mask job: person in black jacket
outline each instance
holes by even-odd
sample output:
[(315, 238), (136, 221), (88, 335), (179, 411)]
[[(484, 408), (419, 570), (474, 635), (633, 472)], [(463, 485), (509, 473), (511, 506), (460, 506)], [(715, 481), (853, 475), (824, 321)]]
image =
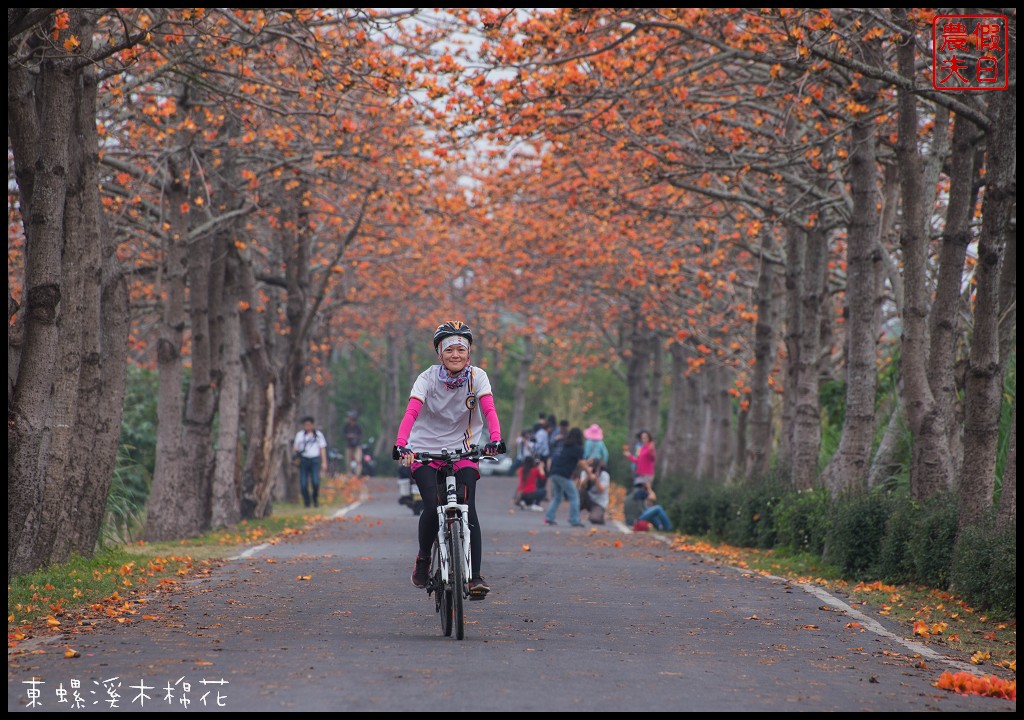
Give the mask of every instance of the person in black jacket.
[(555, 516), (560, 503), (563, 498), (569, 501), (569, 524), (575, 527), (583, 527), (580, 517), (580, 498), (575, 480), (583, 466), (583, 433), (578, 427), (573, 427), (568, 432), (560, 446), (557, 454), (553, 455), (550, 464), (549, 483), (551, 499), (545, 518), (545, 524), (556, 525)]

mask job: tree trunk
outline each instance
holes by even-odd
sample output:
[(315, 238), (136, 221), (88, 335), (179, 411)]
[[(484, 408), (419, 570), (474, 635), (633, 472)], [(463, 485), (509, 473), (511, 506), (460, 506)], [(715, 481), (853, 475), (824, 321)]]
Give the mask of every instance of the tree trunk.
[[(847, 241), (848, 271), (845, 298), (848, 318), (847, 329), (846, 405), (842, 433), (838, 448), (826, 470), (825, 480), (832, 496), (867, 485), (874, 431), (877, 372), (876, 355), (882, 266), (879, 239), (877, 142), (874, 109), (878, 103), (879, 82), (863, 77), (853, 99), (869, 108), (854, 121), (851, 134), (850, 185), (853, 201)], [(876, 41), (863, 41), (862, 45), (868, 63), (879, 64), (879, 50)]]
[(193, 516), (187, 519), (182, 531), (185, 536), (201, 534), (209, 528), (214, 462), (214, 422), (217, 404), (217, 386), (214, 364), (214, 349), (222, 340), (211, 336), (211, 298), (222, 294), (223, 280), (223, 264), (217, 264), (221, 277), (214, 277), (213, 255), (216, 244), (216, 237), (202, 237), (191, 242), (188, 254), (189, 315), (190, 319), (191, 374), (186, 402), (182, 436), (184, 469), (181, 476), (186, 480), (182, 491), (194, 497)]
[[(95, 120), (95, 68), (82, 60), (91, 51), (92, 18), (86, 12), (71, 8), (66, 33), (81, 38), (80, 52), (64, 53), (55, 42), (39, 43), (40, 32), (53, 33), (53, 14), (9, 42), (9, 140), (25, 238), (24, 303), (17, 313), (14, 344), (19, 354), (9, 366), (9, 403), (8, 442), (8, 578), (67, 557), (75, 549), (93, 552), (113, 466), (109, 427), (119, 428), (120, 404), (117, 383), (122, 383), (126, 345), (109, 348), (109, 357), (104, 356), (103, 340), (117, 341), (117, 322), (100, 326), (109, 316), (103, 300), (117, 300), (116, 257), (100, 250)], [(81, 447), (94, 443), (87, 467), (81, 461)], [(37, 54), (45, 46), (45, 57)]]
[(1016, 333), (1016, 225), (1014, 220), (1007, 232), (1006, 239), (1006, 245), (1000, 280), (1000, 309), (999, 342), (1000, 364), (1005, 373), (1008, 366), (1009, 354), (1015, 349)]
[(198, 534), (198, 525), (189, 525), (196, 516), (197, 500), (193, 497), (186, 497), (184, 469), (180, 461), (184, 451), (181, 430), (184, 405), (182, 397), (183, 371), (182, 348), (186, 321), (185, 300), (188, 259), (187, 252), (187, 220), (179, 209), (188, 199), (187, 189), (178, 182), (173, 182), (165, 190), (170, 221), (164, 239), (164, 256), (161, 271), (161, 286), (164, 292), (162, 313), (157, 344), (158, 395), (156, 456), (153, 480), (148, 506), (145, 536), (148, 541), (170, 540), (184, 537), (183, 531), (191, 527), (194, 533)]
[(772, 256), (775, 249), (775, 238), (771, 231), (762, 232), (762, 250), (760, 254), (759, 274), (755, 292), (755, 301), (757, 316), (754, 332), (754, 362), (751, 375), (748, 420), (748, 438), (745, 473), (747, 478), (756, 481), (765, 478), (768, 474), (772, 452), (772, 409), (773, 393), (768, 380), (775, 361), (775, 350), (778, 337), (780, 316), (775, 294), (776, 261)]
[(242, 387), (241, 332), (238, 297), (238, 259), (232, 254), (228, 254), (226, 260), (224, 302), (216, 309), (223, 315), (218, 324), (221, 328), (220, 364), (223, 369), (218, 400), (218, 430), (211, 501), (211, 529), (217, 529), (232, 526), (241, 519), (241, 497), (239, 479), (240, 424), (242, 401)]
[[(272, 511), (274, 482), (280, 473), (279, 460), (274, 453), (275, 436), (273, 432), (276, 420), (274, 414), (276, 403), (276, 383), (271, 383), (262, 388), (264, 392), (257, 395), (258, 407), (262, 412), (257, 417), (257, 426), (260, 432), (259, 441), (253, 449), (258, 452), (258, 462), (253, 465), (259, 468), (262, 474), (254, 477), (252, 517), (257, 518), (269, 517)], [(245, 513), (245, 506), (243, 503), (243, 517), (247, 517)]]
[(821, 284), (820, 293), (821, 303), (818, 311), (819, 325), (819, 331), (817, 343), (817, 380), (819, 388), (825, 383), (835, 381), (838, 373), (837, 367), (833, 360), (837, 343), (837, 338), (834, 303), (828, 260), (831, 254), (828, 248), (832, 241), (829, 237), (822, 237), (827, 244), (825, 263), (821, 276)]
[(733, 482), (742, 481), (745, 477), (743, 470), (744, 466), (744, 460), (747, 456), (747, 435), (749, 416), (749, 412), (741, 406), (737, 412), (737, 421), (734, 444), (735, 444), (735, 452), (732, 458), (728, 471), (727, 482)]
[(821, 441), (821, 421), (819, 379), (819, 358), (822, 292), (824, 282), (828, 244), (825, 234), (820, 227), (814, 227), (807, 236), (803, 264), (804, 271), (799, 279), (800, 317), (800, 331), (793, 379), (797, 385), (787, 387), (787, 393), (794, 393), (796, 398), (792, 428), (792, 483), (797, 490), (811, 489), (817, 484)]
[[(687, 475), (694, 478), (699, 477), (696, 468), (700, 455), (703, 422), (699, 373), (685, 374), (681, 380), (684, 387), (684, 399), (686, 411), (682, 419), (683, 423), (680, 434), (682, 439), (682, 455)], [(693, 350), (687, 349), (688, 354)]]
[[(103, 221), (98, 181), (97, 76), (96, 69), (90, 66), (82, 72), (82, 92), (76, 122), (75, 146), (82, 148), (80, 182), (74, 194), (78, 207), (74, 214), (79, 236), (87, 244), (83, 259), (82, 365), (79, 375), (75, 430), (72, 440), (72, 473), (67, 483), (73, 508), (63, 524), (69, 531), (70, 540), (54, 546), (50, 562), (65, 560), (72, 552), (87, 557), (95, 551), (106, 511), (106, 502), (116, 463), (125, 390), (130, 322), (128, 288), (116, 254), (117, 241)], [(81, 25), (82, 52), (91, 50), (94, 25), (90, 22)]]
[(898, 455), (900, 437), (905, 430), (905, 413), (898, 393), (883, 436), (873, 459), (868, 479), (867, 488), (871, 489), (888, 481), (899, 470)]
[(669, 347), (671, 367), (668, 413), (666, 426), (662, 441), (659, 445), (658, 462), (661, 477), (688, 475), (685, 435), (687, 422), (687, 415), (690, 410), (686, 372), (688, 364), (686, 360), (687, 350), (684, 344), (674, 341)]
[[(243, 339), (243, 365), (248, 381), (245, 396), (245, 432), (247, 443), (243, 472), (241, 514), (246, 519), (265, 517), (270, 511), (270, 493), (272, 488), (270, 469), (271, 438), (268, 430), (272, 425), (275, 406), (276, 380), (269, 349), (260, 328), (259, 300), (250, 255), (239, 256), (239, 269), (244, 308), (240, 314)], [(231, 252), (238, 252), (236, 247)]]
[(304, 200), (306, 185), (300, 184), (290, 190), (283, 190), (281, 226), (286, 229), (281, 238), (284, 247), (286, 288), (285, 311), (288, 327), (277, 377), (276, 402), (271, 429), (272, 444), (270, 470), (275, 476), (269, 480), (280, 490), (288, 489), (284, 496), (291, 502), (297, 502), (299, 497), (298, 476), (290, 460), (292, 443), (297, 425), (296, 411), (298, 399), (305, 384), (306, 370), (309, 363), (309, 345), (316, 314), (310, 276), (311, 249), (307, 235), (308, 223), (308, 205)]
[(535, 350), (532, 338), (527, 334), (523, 339), (523, 354), (518, 358), (513, 395), (513, 412), (510, 426), (505, 437), (506, 443), (510, 448), (514, 446), (524, 427), (525, 416), (526, 396), (531, 368), (535, 355)]
[[(64, 205), (62, 212), (63, 236), (61, 295), (58, 316), (59, 339), (58, 362), (54, 372), (51, 399), (51, 419), (46, 454), (43, 458), (46, 506), (42, 513), (49, 519), (42, 527), (38, 540), (46, 552), (46, 562), (62, 562), (70, 557), (72, 534), (67, 531), (74, 523), (74, 511), (80, 489), (80, 469), (73, 464), (77, 458), (73, 448), (73, 436), (77, 431), (78, 407), (86, 323), (92, 321), (95, 333), (98, 317), (88, 318), (86, 284), (96, 287), (96, 279), (100, 274), (98, 263), (99, 229), (94, 221), (91, 227), (85, 225), (85, 182), (95, 183), (95, 174), (87, 181), (83, 176), (86, 171), (82, 148), (69, 152)], [(81, 87), (75, 87), (72, 113), (78, 116), (78, 104), (83, 101)], [(72, 129), (73, 137), (78, 140), (79, 123), (76, 116)], [(95, 125), (95, 111), (91, 121)]]
[[(904, 313), (902, 325), (901, 370), (904, 401), (912, 437), (911, 492), (915, 498), (923, 500), (952, 486), (953, 470), (947, 435), (946, 417), (940, 404), (936, 401), (928, 375), (930, 292), (927, 282), (930, 210), (929, 195), (922, 183), (923, 165), (918, 148), (918, 118), (915, 94), (901, 87), (898, 91), (899, 106), (897, 155), (900, 169), (903, 216), (901, 243), (904, 265)], [(900, 71), (908, 77), (913, 77), (915, 58), (914, 43), (906, 42), (898, 50)], [(950, 208), (951, 217), (957, 216), (955, 201)], [(958, 157), (963, 158), (963, 143), (955, 144), (960, 150)], [(959, 135), (967, 128), (958, 121)], [(952, 180), (956, 183), (964, 179), (962, 175)], [(939, 300), (949, 303), (951, 298), (946, 297)]]
[(627, 391), (629, 400), (628, 417), (630, 435), (645, 429), (653, 433), (655, 429), (647, 426), (647, 415), (649, 408), (649, 381), (651, 350), (649, 335), (641, 325), (639, 318), (639, 310), (635, 308), (633, 317), (638, 319), (633, 322), (629, 338), (629, 346), (626, 358)]
[(880, 218), (880, 232), (885, 272), (884, 278), (891, 289), (891, 295), (897, 316), (902, 318), (905, 313), (905, 291), (901, 267), (888, 249), (899, 247), (899, 231), (897, 223), (901, 192), (900, 178), (901, 174), (899, 163), (886, 163), (882, 172), (883, 178), (883, 206)]
[[(963, 331), (961, 327), (963, 274), (967, 249), (971, 236), (970, 224), (974, 215), (983, 154), (977, 150), (978, 130), (974, 124), (962, 116), (957, 116), (953, 137), (953, 152), (951, 162), (951, 181), (946, 219), (939, 256), (939, 273), (929, 328), (930, 344), (927, 376), (942, 424), (948, 449), (949, 478), (943, 490), (952, 490), (956, 470), (962, 462), (961, 410), (956, 369), (959, 351), (963, 344)], [(934, 190), (928, 187), (927, 203), (934, 202)]]
[(782, 474), (791, 480), (794, 460), (794, 427), (796, 411), (800, 342), (803, 333), (801, 293), (806, 237), (801, 229), (788, 225), (785, 231), (785, 321), (784, 342), (786, 353), (781, 422), (781, 440), (778, 455), (778, 465)]
[(728, 369), (723, 365), (718, 365), (713, 375), (716, 385), (714, 393), (715, 430), (714, 445), (714, 467), (713, 476), (717, 481), (724, 482), (728, 479), (729, 471), (733, 463), (735, 435), (733, 431), (732, 416), (732, 400), (729, 390), (733, 385), (730, 381)]
[(696, 408), (699, 419), (699, 441), (695, 471), (696, 479), (712, 479), (714, 470), (715, 436), (715, 419), (713, 394), (714, 390), (710, 370), (705, 365), (696, 376), (699, 395), (699, 403)]
[(999, 503), (997, 512), (996, 523), (997, 530), (1008, 532), (1015, 532), (1016, 516), (1016, 480), (1015, 476), (1016, 456), (1016, 405), (1014, 399), (1010, 429), (1010, 434), (1002, 481)]
[(1015, 198), (1015, 152), (1010, 151), (1016, 141), (1015, 93), (992, 93), (990, 114), (992, 131), (987, 141), (986, 183), (976, 271), (976, 296), (974, 306), (973, 340), (969, 358), (965, 392), (964, 462), (960, 485), (960, 529), (983, 522), (992, 511), (998, 445), (1003, 373), (1000, 364), (999, 330), (1000, 292), (999, 284), (1003, 255), (1014, 218)]
[(24, 291), (24, 338), (21, 348), (19, 370), (9, 401), (8, 443), (8, 578), (33, 570), (44, 562), (47, 549), (37, 540), (48, 521), (46, 514), (44, 460), (50, 433), (50, 394), (60, 350), (58, 315), (62, 292), (61, 261), (64, 204), (69, 166), (69, 142), (72, 120), (73, 76), (67, 66), (70, 60), (54, 53), (34, 67), (13, 65), (9, 69), (9, 133), (19, 191), (26, 252)]
[(660, 430), (662, 394), (664, 385), (664, 345), (660, 337), (652, 333), (650, 341), (652, 345), (649, 374), (647, 380), (644, 426), (652, 433), (652, 437), (657, 436)]
[(295, 484), (290, 461), (296, 407), (304, 382), (309, 356), (309, 341), (322, 294), (316, 298), (310, 289), (309, 240), (302, 229), (308, 227), (304, 202), (304, 188), (300, 186), (283, 199), (280, 226), (288, 230), (282, 237), (286, 292), (284, 307), (288, 330), (281, 338), (282, 344), (279, 348), (272, 347), (273, 339), (282, 335), (268, 320), (277, 317), (277, 307), (273, 299), (267, 304), (263, 329), (252, 310), (260, 304), (251, 263), (247, 258), (242, 263), (243, 295), (250, 306), (243, 314), (243, 334), (246, 344), (246, 365), (254, 369), (256, 380), (250, 390), (247, 405), (247, 437), (249, 441), (243, 485), (243, 516), (265, 517), (270, 512), (273, 499), (283, 497), (288, 483)]

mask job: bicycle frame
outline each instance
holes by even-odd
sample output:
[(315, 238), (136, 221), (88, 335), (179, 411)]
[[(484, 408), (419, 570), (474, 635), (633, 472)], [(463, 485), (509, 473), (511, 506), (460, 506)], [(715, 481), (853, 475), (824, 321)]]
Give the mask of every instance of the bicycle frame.
[[(451, 576), (450, 560), (447, 550), (447, 535), (454, 530), (453, 526), (457, 521), (459, 529), (457, 534), (462, 543), (462, 577), (468, 580), (470, 576), (470, 536), (468, 514), (469, 506), (458, 502), (457, 485), (453, 462), (449, 462), (437, 472), (445, 471), (445, 503), (437, 505), (438, 523), (438, 536), (437, 540), (439, 549), (441, 578), (443, 583), (448, 584)], [(461, 588), (464, 595), (469, 595), (465, 588)]]

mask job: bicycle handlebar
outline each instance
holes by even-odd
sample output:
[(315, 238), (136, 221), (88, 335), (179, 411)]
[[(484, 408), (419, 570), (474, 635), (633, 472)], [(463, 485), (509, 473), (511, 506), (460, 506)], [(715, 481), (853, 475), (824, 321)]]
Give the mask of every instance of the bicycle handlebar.
[[(414, 452), (413, 455), (415, 461), (424, 463), (434, 461), (451, 462), (453, 463), (460, 460), (466, 460), (477, 462), (484, 460), (495, 462), (498, 461), (497, 457), (483, 454), (483, 449), (477, 445), (471, 445), (468, 450), (449, 450), (445, 449), (438, 453), (433, 453), (425, 451), (418, 452)], [(397, 447), (395, 453), (397, 455)]]

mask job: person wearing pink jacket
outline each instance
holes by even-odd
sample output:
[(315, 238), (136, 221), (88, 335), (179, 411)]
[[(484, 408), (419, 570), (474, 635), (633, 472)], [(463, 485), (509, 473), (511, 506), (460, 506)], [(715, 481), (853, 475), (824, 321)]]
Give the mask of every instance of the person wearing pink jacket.
[(634, 486), (644, 485), (650, 492), (652, 490), (655, 471), (656, 455), (655, 443), (650, 432), (642, 429), (638, 435), (640, 445), (636, 453), (631, 452), (628, 446), (623, 446), (623, 455), (636, 466), (634, 480)]

